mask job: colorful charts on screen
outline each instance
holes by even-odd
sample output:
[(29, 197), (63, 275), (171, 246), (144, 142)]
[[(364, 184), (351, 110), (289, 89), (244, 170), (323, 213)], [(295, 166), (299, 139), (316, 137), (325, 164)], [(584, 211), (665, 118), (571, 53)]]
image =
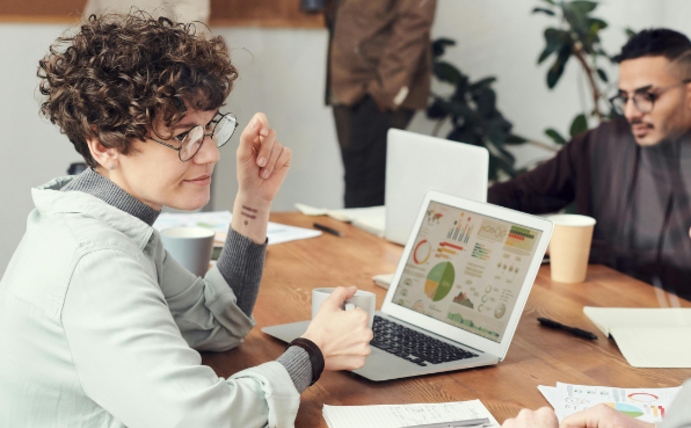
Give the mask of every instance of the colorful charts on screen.
[(415, 247), (413, 254), (413, 259), (416, 264), (422, 264), (426, 262), (429, 258), (431, 254), (432, 249), (430, 243), (425, 239), (418, 243)]
[(452, 287), (455, 277), (455, 271), (453, 265), (449, 262), (443, 262), (434, 266), (427, 276), (425, 284), (425, 294), (431, 299), (436, 302), (441, 300), (448, 295)]

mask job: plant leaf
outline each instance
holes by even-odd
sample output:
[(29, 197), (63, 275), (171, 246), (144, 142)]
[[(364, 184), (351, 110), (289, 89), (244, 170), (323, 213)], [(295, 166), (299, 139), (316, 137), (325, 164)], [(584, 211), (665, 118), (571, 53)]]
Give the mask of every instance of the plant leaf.
[(456, 43), (454, 40), (446, 38), (440, 38), (432, 41), (432, 53), (434, 58), (437, 58), (441, 56), (445, 53), (446, 48), (450, 46), (454, 46)]
[(449, 112), (437, 97), (435, 101), (428, 107), (426, 112), (427, 118), (434, 120), (440, 120), (445, 118), (448, 116)]
[(456, 67), (451, 64), (447, 62), (440, 61), (433, 64), (433, 73), (440, 81), (447, 82), (454, 85), (458, 84), (462, 80), (462, 75)]
[(570, 134), (572, 138), (577, 136), (588, 130), (588, 126), (587, 119), (584, 113), (576, 116), (573, 121), (570, 128)]
[(575, 0), (568, 3), (567, 6), (568, 9), (582, 16), (584, 16), (591, 12), (597, 7), (597, 3), (593, 1), (583, 0)]
[(552, 0), (541, 0), (549, 4), (554, 6), (555, 4), (556, 3)]
[(528, 140), (525, 138), (515, 134), (511, 134), (504, 140), (505, 144), (510, 145), (517, 145), (526, 143)]
[(544, 31), (544, 37), (546, 42), (546, 46), (538, 59), (538, 64), (542, 63), (543, 61), (553, 53), (561, 50), (566, 45), (570, 43), (570, 38), (569, 34), (565, 31), (550, 27)]
[(597, 73), (601, 80), (606, 83), (608, 82), (608, 77), (606, 73), (603, 69), (599, 68), (597, 69)]
[(563, 73), (566, 65), (572, 53), (572, 49), (571, 45), (564, 45), (560, 50), (557, 58), (548, 72), (547, 77), (547, 82), (548, 88), (552, 89), (555, 87)]
[(637, 34), (634, 30), (629, 27), (628, 26), (625, 30), (625, 34), (626, 34), (629, 39)]
[(549, 9), (537, 7), (535, 7), (532, 11), (532, 13), (542, 13), (546, 14), (550, 16), (555, 16), (555, 12)]
[(490, 76), (473, 83), (468, 87), (468, 91), (471, 92), (478, 90), (478, 89), (487, 87), (493, 83), (498, 79), (494, 76)]
[(544, 131), (545, 135), (549, 137), (555, 143), (559, 145), (563, 145), (567, 143), (567, 141), (559, 132), (552, 128), (549, 128)]

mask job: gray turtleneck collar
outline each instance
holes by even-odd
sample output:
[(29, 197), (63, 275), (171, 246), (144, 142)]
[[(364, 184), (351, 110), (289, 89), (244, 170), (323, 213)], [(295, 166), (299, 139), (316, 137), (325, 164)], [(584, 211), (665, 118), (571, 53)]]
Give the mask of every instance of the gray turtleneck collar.
[(158, 217), (160, 213), (142, 202), (125, 191), (108, 179), (100, 175), (92, 168), (88, 168), (77, 176), (60, 191), (80, 191), (96, 197), (104, 201), (110, 205), (123, 211), (141, 220), (151, 227)]

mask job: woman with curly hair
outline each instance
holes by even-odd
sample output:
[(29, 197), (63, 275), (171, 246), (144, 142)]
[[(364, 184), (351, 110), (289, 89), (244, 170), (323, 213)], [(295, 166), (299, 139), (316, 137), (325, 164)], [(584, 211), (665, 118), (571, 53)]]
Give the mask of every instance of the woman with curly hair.
[(60, 38), (39, 65), (40, 91), (46, 98), (40, 111), (61, 129), (90, 167), (79, 176), (58, 178), (31, 191), (36, 207), (29, 215), (26, 232), (0, 283), (0, 427), (226, 427), (293, 426), (301, 392), (318, 379), (322, 370), (354, 369), (363, 366), (373, 332), (367, 327), (367, 314), (360, 310), (344, 312), (340, 305), (356, 291), (339, 287), (312, 322), (304, 336), (275, 361), (241, 371), (227, 379), (219, 378), (211, 368), (202, 365), (198, 350), (223, 351), (238, 346), (255, 323), (252, 316), (263, 269), (270, 206), (288, 171), (292, 152), (279, 143), (264, 114), (256, 114), (240, 136), (237, 157), (239, 187), (228, 237), (217, 265), (201, 279), (183, 268), (163, 249), (159, 234), (152, 226), (163, 206), (192, 211), (209, 201), (211, 174), (220, 157), (218, 149), (229, 141), (238, 123), (233, 115), (218, 113), (238, 77), (223, 39), (195, 35), (194, 26), (136, 13), (122, 16), (91, 17), (75, 34)]

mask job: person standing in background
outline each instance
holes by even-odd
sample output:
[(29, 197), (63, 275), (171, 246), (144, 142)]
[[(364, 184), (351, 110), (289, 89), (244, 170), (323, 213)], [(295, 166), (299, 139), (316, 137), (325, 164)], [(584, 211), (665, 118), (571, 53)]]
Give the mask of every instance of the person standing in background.
[(426, 107), (428, 98), (432, 65), (430, 34), (436, 7), (436, 0), (328, 0), (324, 18), (330, 34), (327, 74), (326, 104), (332, 106), (345, 172), (345, 208), (384, 205), (387, 131), (391, 128), (403, 129), (407, 127), (415, 111)]

